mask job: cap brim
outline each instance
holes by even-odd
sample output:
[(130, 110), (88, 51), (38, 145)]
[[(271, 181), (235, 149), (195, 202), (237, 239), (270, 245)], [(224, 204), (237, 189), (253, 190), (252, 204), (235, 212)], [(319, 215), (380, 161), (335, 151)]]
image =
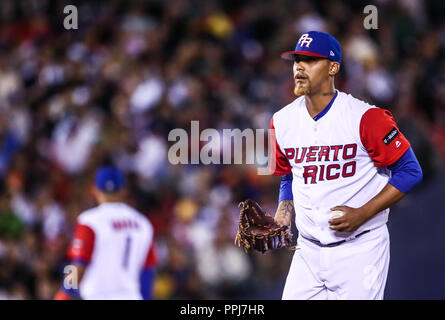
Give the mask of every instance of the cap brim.
[(328, 57), (323, 55), (307, 51), (289, 51), (285, 52), (280, 55), (282, 59), (294, 61), (296, 55), (303, 55), (319, 57), (324, 58), (328, 58)]

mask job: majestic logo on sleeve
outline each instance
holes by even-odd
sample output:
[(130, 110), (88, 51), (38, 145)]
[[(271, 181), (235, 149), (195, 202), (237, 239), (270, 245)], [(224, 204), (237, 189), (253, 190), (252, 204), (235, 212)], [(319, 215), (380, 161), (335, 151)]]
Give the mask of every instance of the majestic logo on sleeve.
[[(356, 169), (356, 162), (354, 159), (357, 153), (357, 144), (348, 144), (346, 145), (320, 146), (313, 146), (298, 148), (285, 148), (284, 152), (290, 163), (294, 162), (295, 164), (306, 163), (310, 165), (303, 165), (303, 176), (305, 184), (314, 184), (318, 181), (334, 180), (340, 177), (346, 178), (355, 175)], [(312, 162), (330, 162), (325, 164), (309, 164)]]
[(383, 139), (382, 139), (385, 144), (385, 145), (389, 145), (399, 134), (399, 132), (396, 127), (393, 127)]
[(305, 45), (308, 49), (309, 48), (310, 44), (313, 40), (313, 38), (309, 37), (309, 34), (303, 34), (298, 41), (298, 43), (296, 43), (302, 47)]

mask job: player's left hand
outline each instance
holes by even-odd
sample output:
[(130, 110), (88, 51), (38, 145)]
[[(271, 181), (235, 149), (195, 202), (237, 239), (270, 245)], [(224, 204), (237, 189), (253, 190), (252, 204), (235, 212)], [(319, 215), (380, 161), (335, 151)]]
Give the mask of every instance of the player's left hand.
[(338, 206), (331, 208), (332, 211), (339, 210), (345, 213), (341, 217), (329, 220), (330, 228), (337, 231), (344, 232), (352, 232), (356, 230), (367, 220), (367, 216), (364, 210), (360, 208), (353, 208), (346, 206)]

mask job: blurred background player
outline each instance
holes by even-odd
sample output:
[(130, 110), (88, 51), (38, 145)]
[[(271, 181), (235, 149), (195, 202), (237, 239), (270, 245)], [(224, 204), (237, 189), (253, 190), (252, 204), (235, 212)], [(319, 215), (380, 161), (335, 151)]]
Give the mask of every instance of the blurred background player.
[(153, 226), (147, 218), (124, 202), (124, 177), (121, 171), (114, 167), (102, 167), (97, 172), (95, 181), (96, 185), (94, 193), (99, 205), (86, 211), (79, 215), (73, 239), (68, 254), (72, 265), (77, 268), (78, 290), (72, 283), (64, 282), (55, 299), (98, 299), (102, 300), (111, 299), (150, 299), (154, 274), (154, 267), (157, 259), (155, 251), (154, 234)]

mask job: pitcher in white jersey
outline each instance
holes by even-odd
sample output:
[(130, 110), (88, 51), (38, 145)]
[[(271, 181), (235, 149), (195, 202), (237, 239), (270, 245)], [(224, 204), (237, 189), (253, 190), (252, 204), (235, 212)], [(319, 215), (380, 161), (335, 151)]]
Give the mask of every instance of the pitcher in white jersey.
[[(128, 300), (150, 299), (154, 273), (154, 267), (157, 261), (154, 239), (154, 230), (152, 224), (144, 215), (123, 202), (124, 194), (123, 195), (124, 178), (123, 173), (115, 167), (101, 167), (96, 174), (95, 195), (99, 205), (82, 213), (78, 217), (73, 239), (70, 246), (68, 253), (76, 278), (71, 272), (67, 274), (60, 290), (56, 295), (55, 299), (66, 299), (107, 300), (111, 299)], [(77, 279), (77, 283), (72, 282)]]
[(302, 35), (294, 50), (283, 53), (282, 58), (293, 61), (294, 91), (297, 99), (274, 114), (270, 124), (273, 131), (271, 142), (272, 152), (271, 173), (282, 176), (278, 208), (274, 218), (279, 225), (290, 225), (293, 218), (298, 231), (298, 249), (294, 254), (283, 292), (282, 299), (383, 299), (389, 264), (389, 236), (386, 224), (390, 207), (404, 197), (422, 178), (422, 171), (408, 141), (399, 130), (391, 113), (387, 110), (375, 107), (335, 89), (334, 79), (341, 67), (341, 50), (339, 42), (332, 36), (323, 32), (311, 31)]

